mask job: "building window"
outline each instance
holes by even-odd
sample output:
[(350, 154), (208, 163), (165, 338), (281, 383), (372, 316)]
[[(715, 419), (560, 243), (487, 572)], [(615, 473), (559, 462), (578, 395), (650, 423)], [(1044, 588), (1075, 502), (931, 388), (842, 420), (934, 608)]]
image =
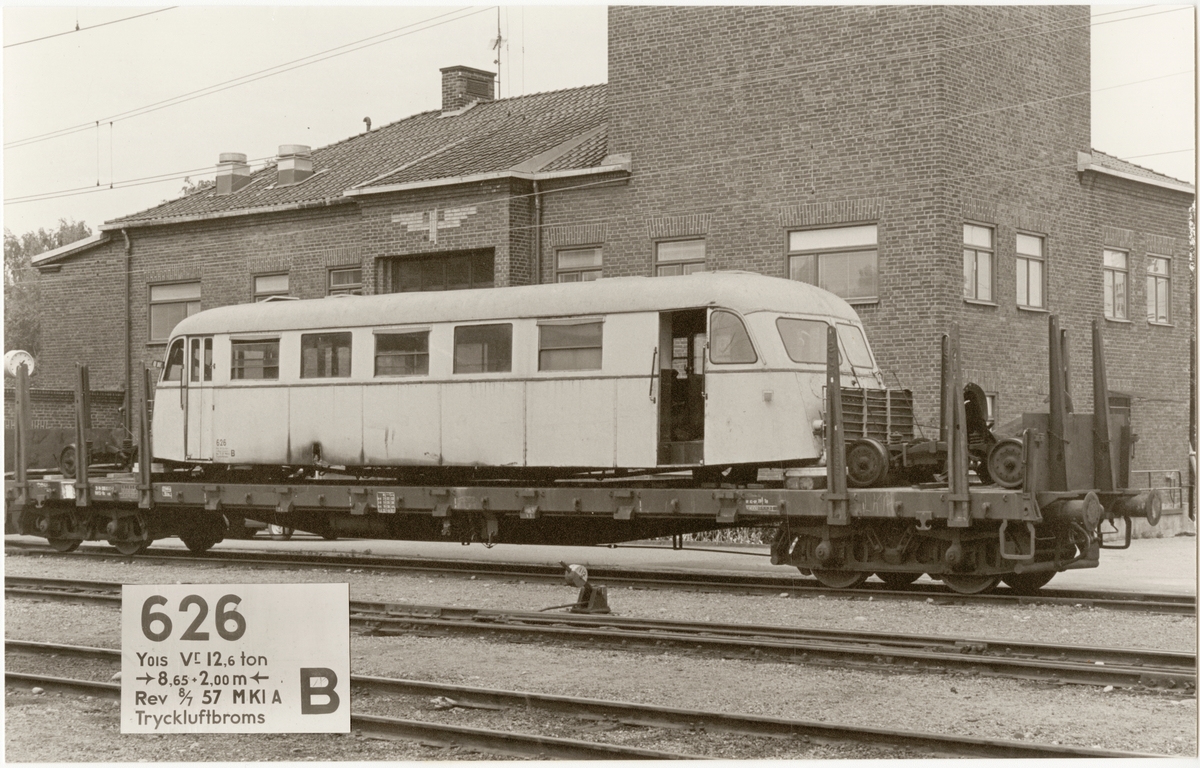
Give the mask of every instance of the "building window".
[(429, 331), (414, 331), (410, 332), (378, 332), (375, 336), (375, 376), (404, 376), (427, 375), (429, 370)]
[(991, 302), (993, 294), (994, 255), (993, 228), (971, 224), (964, 224), (964, 259), (963, 263), (964, 283), (964, 299)]
[(151, 342), (159, 342), (167, 340), (176, 324), (183, 319), (200, 311), (201, 303), (201, 283), (195, 282), (154, 285), (150, 285), (149, 324), (149, 338)]
[(231, 380), (277, 380), (279, 376), (279, 340), (235, 340), (231, 340)]
[(356, 267), (352, 268), (341, 268), (329, 270), (328, 275), (327, 295), (362, 295), (362, 267)]
[(595, 320), (575, 320), (571, 321), (548, 321), (539, 323), (539, 371), (584, 370), (599, 370), (602, 366), (602, 335), (603, 323)]
[(556, 268), (557, 282), (569, 282), (592, 281), (600, 278), (602, 273), (602, 248), (582, 248), (558, 251)]
[(869, 302), (878, 300), (878, 265), (877, 224), (795, 231), (789, 233), (788, 269), (790, 279), (816, 285), (849, 301)]
[(1147, 299), (1147, 317), (1149, 322), (1153, 323), (1166, 324), (1170, 323), (1170, 259), (1154, 256), (1148, 256), (1147, 261), (1146, 293)]
[(1044, 238), (1039, 236), (1016, 234), (1016, 302), (1018, 306), (1026, 308), (1044, 309), (1046, 305), (1044, 293), (1045, 285), (1045, 271)]
[(512, 324), (503, 324), (455, 327), (454, 373), (491, 373), (511, 371), (512, 341)]
[(757, 356), (749, 336), (741, 319), (730, 311), (716, 310), (710, 315), (709, 352), (711, 361), (715, 364), (757, 363)]
[(1128, 313), (1127, 287), (1128, 283), (1128, 253), (1121, 251), (1105, 249), (1103, 253), (1104, 303), (1105, 318), (1116, 320), (1128, 320)]
[(301, 334), (301, 378), (342, 378), (349, 377), (351, 373), (351, 346), (352, 334), (348, 332)]
[(389, 260), (385, 265), (387, 292), (439, 291), (478, 288), (489, 288), (494, 286), (494, 255), (491, 249), (480, 250), (416, 258), (398, 258)]
[(289, 275), (285, 274), (258, 275), (253, 278), (253, 301), (258, 302), (264, 301), (269, 298), (289, 295)]
[(986, 420), (990, 425), (994, 425), (998, 417), (998, 394), (992, 393), (985, 393), (986, 411)]
[(705, 271), (705, 260), (706, 256), (705, 239), (659, 242), (655, 244), (656, 276), (669, 276), (690, 274)]

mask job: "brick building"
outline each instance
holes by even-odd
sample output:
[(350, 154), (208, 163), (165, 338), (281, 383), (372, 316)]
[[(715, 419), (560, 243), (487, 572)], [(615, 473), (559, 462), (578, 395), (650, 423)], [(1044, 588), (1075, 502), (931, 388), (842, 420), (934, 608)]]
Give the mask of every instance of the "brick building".
[(1194, 325), (1188, 220), (1195, 187), (1090, 149), (1089, 10), (1084, 6), (620, 7), (609, 9), (608, 84), (494, 101), (492, 74), (464, 67), (442, 69), (443, 106), (320, 149), (283, 145), (275, 164), (253, 174), (238, 153), (222, 154), (216, 187), (102, 225), (98, 235), (38, 258), (48, 304), (36, 386), (47, 405), (71, 386), (74, 362), (88, 362), (96, 390), (124, 394), (132, 371), (161, 356), (171, 325), (194, 310), (281, 294), (309, 298), (331, 293), (424, 290), (741, 268), (818, 283), (850, 300), (862, 316), (881, 366), (916, 394), (921, 421), (935, 423), (940, 335), (952, 321), (961, 324), (967, 377), (984, 387), (999, 423), (1046, 405), (1047, 313), (1058, 314), (1069, 331), (1076, 409), (1090, 411), (1090, 323), (1103, 320), (1111, 388), (1139, 434), (1135, 470), (1184, 470), (1188, 458), (1188, 353)]

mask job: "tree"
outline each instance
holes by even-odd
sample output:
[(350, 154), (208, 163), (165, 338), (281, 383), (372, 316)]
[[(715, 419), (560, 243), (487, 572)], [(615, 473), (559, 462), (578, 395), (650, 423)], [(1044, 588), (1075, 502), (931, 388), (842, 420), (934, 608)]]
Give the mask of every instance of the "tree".
[(90, 236), (93, 231), (84, 223), (60, 219), (57, 230), (49, 231), (42, 229), (25, 233), (18, 237), (5, 227), (4, 234), (4, 346), (6, 350), (23, 349), (36, 357), (40, 350), (40, 287), (36, 271), (32, 266), (32, 257)]

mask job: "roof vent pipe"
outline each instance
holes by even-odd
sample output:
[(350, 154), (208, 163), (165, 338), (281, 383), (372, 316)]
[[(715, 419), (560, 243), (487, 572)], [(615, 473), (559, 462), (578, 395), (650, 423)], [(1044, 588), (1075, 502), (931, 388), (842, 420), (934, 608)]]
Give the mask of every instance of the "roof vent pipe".
[(285, 185), (298, 183), (313, 175), (312, 165), (311, 150), (308, 145), (279, 145), (279, 154), (277, 163), (278, 171), (278, 185)]
[(249, 167), (246, 154), (241, 153), (221, 153), (219, 157), (218, 170), (216, 178), (216, 195), (228, 195), (245, 187), (251, 180)]

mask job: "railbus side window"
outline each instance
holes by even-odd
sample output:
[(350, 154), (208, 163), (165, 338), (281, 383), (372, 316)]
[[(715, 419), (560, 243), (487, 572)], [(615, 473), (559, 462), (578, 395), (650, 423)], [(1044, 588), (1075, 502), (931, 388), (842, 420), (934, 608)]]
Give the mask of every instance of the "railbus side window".
[(862, 368), (871, 368), (873, 363), (866, 340), (861, 330), (857, 326), (839, 323), (837, 326), (838, 334), (851, 366)]
[(340, 378), (349, 377), (351, 373), (351, 344), (352, 334), (348, 332), (303, 334), (301, 338), (301, 378)]
[(232, 365), (231, 370), (231, 380), (277, 380), (279, 376), (279, 340), (231, 340)]
[(821, 321), (779, 317), (776, 322), (777, 327), (789, 358), (795, 363), (825, 363), (827, 358), (827, 324)]
[(711, 362), (715, 364), (757, 363), (757, 356), (749, 336), (741, 319), (730, 311), (716, 310), (711, 313), (709, 340)]
[(380, 332), (375, 335), (375, 376), (402, 376), (429, 375), (429, 330), (415, 332)]
[(177, 339), (172, 344), (167, 359), (162, 376), (161, 381), (181, 381), (184, 362), (184, 339)]
[(582, 321), (551, 321), (539, 325), (539, 348), (538, 371), (577, 370), (599, 370), (602, 366), (602, 340), (603, 322), (594, 320)]
[(455, 328), (454, 341), (454, 373), (490, 373), (511, 371), (512, 343), (512, 324), (496, 324), (494, 325), (462, 326)]

